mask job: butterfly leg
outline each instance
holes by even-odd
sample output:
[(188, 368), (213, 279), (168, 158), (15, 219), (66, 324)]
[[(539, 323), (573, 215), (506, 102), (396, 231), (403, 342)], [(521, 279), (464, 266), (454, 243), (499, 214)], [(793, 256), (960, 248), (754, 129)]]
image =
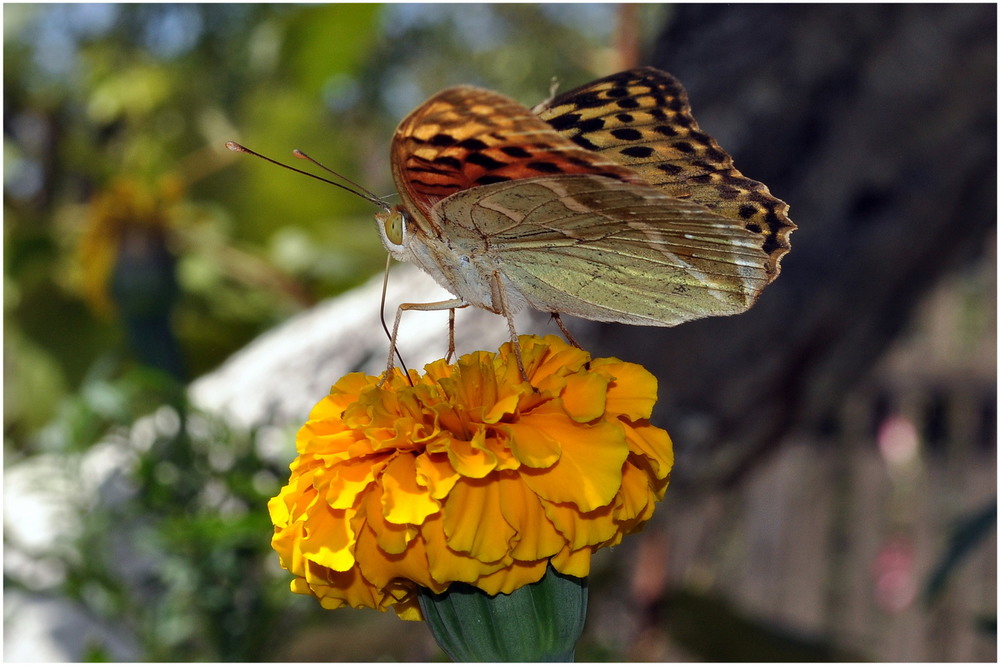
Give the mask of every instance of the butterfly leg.
[(493, 291), (494, 299), (494, 307), (498, 302), (500, 306), (500, 312), (507, 320), (510, 337), (516, 360), (522, 379), (527, 382), (529, 381), (523, 362), (518, 336), (514, 322), (513, 314), (509, 306), (506, 295), (506, 291), (503, 287), (501, 275), (494, 272), (493, 277), (494, 287)]
[(579, 349), (582, 349), (581, 345), (577, 342), (563, 322), (559, 312), (552, 312), (551, 315), (557, 324), (566, 340), (573, 346)]
[(398, 306), (390, 339), (390, 345), (389, 354), (386, 371), (382, 378), (383, 383), (389, 376), (394, 366), (394, 362), (398, 332), (402, 314), (404, 310), (428, 311), (451, 310), (453, 315), (455, 309), (458, 308), (466, 307), (470, 304), (461, 298), (456, 298), (442, 301), (427, 303), (403, 303)]
[(449, 340), (448, 351), (446, 357), (446, 362), (451, 363), (452, 360), (456, 352), (455, 333), (455, 318), (456, 308), (451, 308), (449, 311)]

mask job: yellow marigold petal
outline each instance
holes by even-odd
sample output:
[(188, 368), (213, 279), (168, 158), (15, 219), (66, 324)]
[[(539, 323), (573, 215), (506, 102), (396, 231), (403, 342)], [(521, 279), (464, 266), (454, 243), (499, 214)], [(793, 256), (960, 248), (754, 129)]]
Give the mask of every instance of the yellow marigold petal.
[(414, 593), (416, 585), (431, 586), (434, 582), (429, 575), (426, 550), (422, 539), (411, 540), (407, 547), (398, 553), (387, 553), (380, 548), (373, 530), (367, 527), (359, 535), (356, 550), (358, 565), (366, 580), (377, 589), (387, 589), (397, 578), (412, 581), (410, 588)]
[(590, 548), (584, 548), (577, 550), (572, 550), (566, 549), (552, 558), (551, 562), (554, 568), (563, 574), (583, 578), (589, 576), (591, 560), (593, 552)]
[(483, 478), (494, 470), (497, 464), (496, 455), (487, 448), (485, 441), (485, 430), (481, 428), (475, 434), (469, 442), (456, 439), (448, 439), (447, 452), (448, 458), (455, 471), (462, 476), (473, 478)]
[[(650, 485), (646, 471), (632, 465), (626, 465), (623, 470), (622, 487), (618, 497), (616, 519), (620, 523), (624, 523), (634, 521), (638, 518), (651, 516), (653, 505), (660, 498)], [(649, 515), (645, 514), (648, 509)]]
[(469, 439), (475, 431), (475, 426), (468, 418), (464, 411), (454, 404), (446, 402), (440, 402), (429, 407), (437, 420), (437, 428), (440, 432), (449, 433), (459, 439)]
[(488, 575), (483, 576), (476, 581), (475, 585), (489, 594), (493, 595), (502, 593), (508, 594), (522, 587), (536, 582), (542, 578), (547, 570), (548, 560), (544, 559), (533, 562), (524, 562), (516, 561), (508, 566)]
[[(610, 503), (618, 491), (621, 481), (621, 467), (628, 455), (628, 450), (622, 426), (618, 423), (599, 422), (593, 425), (577, 425), (572, 431), (568, 431), (562, 444), (562, 452), (557, 462), (547, 469), (539, 470), (526, 468), (522, 471), (524, 482), (541, 497), (553, 503), (572, 503), (582, 511), (587, 512)], [(555, 430), (550, 421), (546, 420), (546, 427)], [(536, 415), (532, 414), (530, 421), (536, 424)]]
[(516, 413), (520, 400), (520, 393), (513, 393), (497, 400), (493, 405), (483, 416), (483, 423), (494, 424), (500, 421), (504, 416), (508, 416)]
[(298, 542), (298, 548), (304, 557), (310, 561), (336, 571), (348, 571), (354, 564), (353, 548), (356, 536), (350, 524), (348, 512), (330, 509), (321, 504), (316, 504), (308, 516), (306, 530)]
[[(385, 519), (383, 507), (383, 493), (380, 489), (376, 488), (365, 497), (362, 504), (357, 512), (364, 525), (374, 533), (379, 547), (385, 553), (391, 555), (401, 553), (405, 551), (413, 539), (419, 535), (419, 527), (414, 525), (391, 523)], [(362, 526), (355, 526), (355, 532), (361, 535), (363, 531)]]
[(344, 430), (337, 432), (331, 432), (331, 428), (327, 426), (327, 422), (311, 422), (298, 431), (296, 442), (296, 447), (299, 454), (305, 454), (322, 453), (325, 458), (332, 460), (346, 460), (355, 455), (350, 449), (363, 439), (355, 432)]
[(594, 360), (591, 365), (591, 370), (615, 378), (609, 385), (607, 397), (607, 412), (623, 415), (633, 421), (650, 418), (656, 400), (658, 384), (656, 377), (640, 365), (624, 362), (611, 358)]
[(619, 529), (614, 519), (613, 507), (609, 506), (601, 507), (593, 511), (582, 513), (574, 509), (571, 505), (563, 504), (553, 504), (543, 503), (547, 517), (563, 536), (567, 545), (574, 550), (586, 547), (602, 545), (613, 537)]
[(325, 498), (330, 507), (336, 509), (348, 509), (355, 505), (357, 497), (374, 481), (374, 469), (371, 463), (363, 460), (356, 460), (344, 463), (338, 463), (327, 476), (327, 486)]
[(415, 594), (405, 600), (396, 603), (393, 607), (399, 618), (406, 621), (421, 621), (424, 619), (421, 610), (419, 606), (419, 602)]
[(521, 467), (521, 463), (507, 445), (507, 441), (506, 437), (494, 436), (487, 439), (487, 444), (494, 452), (497, 458), (497, 463), (496, 470), (499, 472), (517, 470)]
[(503, 568), (509, 561), (484, 562), (449, 548), (443, 525), (443, 520), (440, 514), (427, 520), (421, 527), (421, 534), (427, 549), (429, 571), (432, 579), (440, 584), (446, 585), (452, 582), (464, 582), (472, 584), (482, 576)]
[(294, 501), (300, 497), (301, 492), (297, 486), (298, 484), (289, 483), (280, 490), (279, 494), (269, 500), (267, 504), (270, 518), (274, 525), (280, 527), (284, 527), (288, 525), (290, 521), (289, 503)]
[(434, 456), (430, 455), (418, 456), (416, 460), (416, 473), (418, 482), (426, 487), (431, 498), (442, 501), (449, 493), (461, 476), (455, 469), (448, 459), (446, 454)]
[(353, 372), (346, 375), (336, 382), (331, 388), (331, 394), (335, 396), (340, 395), (350, 396), (350, 402), (354, 402), (359, 395), (367, 389), (377, 384), (378, 378), (372, 377), (360, 372)]
[[(310, 411), (306, 425), (311, 427), (320, 426), (344, 428), (341, 419), (345, 407), (355, 400), (357, 396), (340, 396), (328, 395), (318, 402)], [(348, 404), (346, 405), (337, 400), (338, 396), (342, 400)]]
[[(532, 385), (525, 382), (522, 377), (509, 343), (505, 343), (500, 349), (500, 354), (496, 355), (493, 360), (495, 374), (500, 390), (498, 395), (505, 396), (514, 394), (523, 395), (525, 391), (530, 391)], [(532, 372), (529, 370), (529, 378)]]
[(480, 422), (487, 406), (493, 405), (497, 399), (497, 383), (494, 368), (489, 354), (485, 352), (475, 352), (459, 359), (457, 366), (460, 380), (455, 383), (456, 390), (453, 399), (463, 405), (471, 412), (478, 412)]
[(534, 413), (529, 417), (515, 423), (496, 425), (497, 430), (505, 434), (508, 440), (508, 445), (514, 457), (522, 464), (531, 468), (548, 468), (557, 462), (563, 450), (557, 433), (575, 435), (569, 426), (570, 420), (563, 413)]
[(546, 516), (544, 508), (536, 495), (532, 492), (518, 479), (508, 476), (501, 476), (498, 483), (501, 499), (501, 510), (508, 525), (517, 526), (511, 554), (515, 560), (526, 561), (542, 560), (551, 556), (558, 552), (564, 547), (565, 539), (556, 529)]
[(300, 516), (307, 514), (312, 506), (319, 500), (319, 495), (313, 484), (313, 479), (321, 470), (314, 465), (310, 467), (303, 465), (298, 472), (292, 476), (289, 482), (279, 493), (275, 500), (279, 500), (283, 509), (283, 521), (278, 523), (278, 516), (272, 513), (272, 521), (276, 526), (285, 525), (298, 520)]
[(567, 378), (567, 383), (561, 394), (562, 402), (566, 411), (574, 421), (585, 423), (599, 418), (604, 414), (606, 401), (608, 394), (608, 378), (595, 374), (578, 374)]
[(438, 359), (424, 366), (425, 373), (420, 379), (419, 383), (435, 386), (439, 385), (442, 379), (451, 377), (455, 368), (444, 359)]
[(278, 553), (281, 566), (295, 575), (302, 575), (306, 568), (306, 561), (302, 551), (299, 547), (302, 538), (303, 526), (299, 524), (292, 524), (274, 531), (271, 542), (272, 547)]
[(557, 336), (550, 335), (540, 339), (536, 337), (524, 336), (520, 338), (525, 365), (532, 380), (532, 384), (539, 388), (544, 388), (535, 383), (541, 382), (550, 377), (560, 377), (577, 372), (591, 359), (589, 353), (568, 344)]
[(652, 426), (646, 421), (641, 421), (637, 424), (630, 425), (623, 424), (626, 438), (632, 451), (642, 455), (649, 461), (658, 478), (663, 479), (668, 477), (674, 462), (674, 457), (671, 437), (665, 430)]
[[(383, 596), (376, 591), (357, 569), (341, 572), (313, 566), (298, 586), (293, 586), (293, 591), (314, 594), (325, 608), (331, 609), (346, 606), (358, 608), (380, 606)], [(302, 591), (303, 583), (307, 584), (307, 589)]]
[(394, 458), (385, 468), (381, 480), (383, 490), (382, 503), (386, 520), (391, 523), (421, 525), (426, 517), (438, 512), (440, 508), (439, 503), (427, 494), (426, 489), (417, 484), (415, 458), (411, 455), (401, 455)]
[(516, 533), (503, 517), (499, 484), (492, 480), (461, 479), (454, 487), (446, 502), (442, 512), (444, 530), (449, 548), (468, 555), (482, 562), (494, 562), (507, 555), (509, 543)]

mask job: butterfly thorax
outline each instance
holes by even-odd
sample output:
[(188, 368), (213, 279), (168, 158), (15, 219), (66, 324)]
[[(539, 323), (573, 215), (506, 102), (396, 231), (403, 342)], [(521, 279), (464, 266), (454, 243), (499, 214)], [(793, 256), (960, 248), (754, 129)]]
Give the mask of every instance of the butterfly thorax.
[[(503, 274), (500, 260), (490, 252), (489, 240), (480, 233), (456, 226), (450, 235), (440, 236), (427, 233), (432, 223), (418, 214), (411, 214), (405, 207), (396, 206), (376, 214), (376, 222), (383, 244), (395, 260), (416, 265), (434, 278), (442, 287), (473, 305), (497, 313), (502, 312), (502, 301), (510, 312), (517, 312), (526, 305), (525, 299)], [(505, 291), (503, 299), (496, 292), (500, 284)], [(443, 222), (439, 218), (435, 224)]]

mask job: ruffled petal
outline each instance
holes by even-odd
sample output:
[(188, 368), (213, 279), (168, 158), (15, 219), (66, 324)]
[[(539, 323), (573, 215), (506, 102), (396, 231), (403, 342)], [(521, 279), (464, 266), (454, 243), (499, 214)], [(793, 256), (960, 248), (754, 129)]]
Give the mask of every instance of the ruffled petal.
[(609, 504), (619, 490), (621, 482), (621, 468), (629, 453), (622, 427), (619, 423), (600, 423), (579, 427), (580, 432), (572, 432), (574, 442), (564, 441), (562, 455), (554, 464), (544, 469), (524, 469), (522, 473), (525, 484), (543, 499), (553, 503), (569, 503), (576, 506), (581, 512), (587, 512)]
[(652, 426), (647, 422), (640, 422), (640, 424), (632, 426), (626, 424), (624, 428), (625, 435), (631, 450), (640, 455), (652, 465), (658, 479), (664, 479), (668, 477), (674, 461), (672, 441), (666, 431)]
[(469, 555), (482, 562), (495, 562), (508, 554), (510, 540), (515, 536), (516, 532), (505, 520), (501, 506), (500, 486), (496, 481), (463, 479), (457, 483), (449, 497), (442, 513), (444, 529), (450, 549)]
[(515, 534), (511, 552), (512, 557), (519, 561), (528, 561), (543, 560), (560, 551), (565, 546), (565, 539), (546, 516), (544, 508), (537, 495), (518, 479), (505, 475), (498, 480), (501, 498), (501, 508), (505, 521), (510, 525), (516, 525), (520, 527)]
[(597, 374), (588, 373), (574, 375), (568, 379), (561, 396), (563, 405), (566, 411), (573, 420), (581, 423), (585, 423), (598, 419), (604, 414), (608, 395), (608, 378)]
[(452, 582), (463, 582), (473, 584), (482, 576), (495, 572), (505, 566), (505, 561), (486, 562), (450, 548), (443, 524), (443, 520), (439, 514), (425, 523), (421, 530), (428, 554), (428, 569), (432, 580), (437, 584), (445, 587)]
[(623, 415), (630, 420), (635, 421), (649, 418), (656, 401), (658, 383), (656, 377), (642, 366), (624, 362), (611, 358), (595, 359), (591, 364), (591, 370), (613, 379), (609, 386), (607, 394), (607, 410), (611, 413)]
[(403, 525), (420, 525), (427, 517), (440, 511), (440, 504), (427, 493), (426, 488), (419, 484), (416, 475), (416, 465), (414, 455), (400, 455), (393, 459), (386, 467), (382, 477), (382, 503), (386, 520), (391, 523)]
[(507, 444), (513, 455), (521, 464), (531, 468), (548, 468), (555, 464), (562, 452), (558, 430), (566, 430), (563, 426), (567, 420), (564, 414), (538, 414), (515, 423), (497, 425), (497, 430), (506, 436)]

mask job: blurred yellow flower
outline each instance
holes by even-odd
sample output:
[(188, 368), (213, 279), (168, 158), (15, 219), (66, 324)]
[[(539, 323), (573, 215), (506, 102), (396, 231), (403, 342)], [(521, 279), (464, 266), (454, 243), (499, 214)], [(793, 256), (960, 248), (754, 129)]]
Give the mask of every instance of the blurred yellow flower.
[(449, 365), (443, 359), (427, 365), (423, 376), (411, 370), (412, 387), (398, 370), (380, 387), (378, 378), (355, 373), (343, 377), (315, 407), (297, 437), (298, 458), (291, 464), (291, 480), (268, 505), (275, 530), (272, 542), (284, 567), (295, 575), (292, 591), (316, 596), (325, 608), (352, 607), (394, 608), (403, 619), (420, 619), (417, 585), (440, 594), (453, 582), (468, 582), (489, 594), (506, 593), (541, 579), (549, 563), (558, 571), (577, 577), (588, 576), (592, 552), (616, 544), (647, 521), (666, 488), (674, 457), (668, 434), (648, 422), (656, 397), (657, 379), (640, 366), (611, 358), (597, 359), (555, 337), (521, 336), (522, 356), (530, 383), (522, 380), (509, 342), (496, 354), (476, 351)]
[(71, 282), (77, 284), (87, 302), (98, 314), (107, 316), (116, 311), (110, 293), (112, 274), (124, 243), (140, 247), (161, 242), (170, 224), (170, 209), (183, 193), (177, 177), (164, 177), (157, 187), (129, 177), (120, 177), (97, 193), (88, 205), (85, 225), (76, 249), (76, 265), (71, 272)]

